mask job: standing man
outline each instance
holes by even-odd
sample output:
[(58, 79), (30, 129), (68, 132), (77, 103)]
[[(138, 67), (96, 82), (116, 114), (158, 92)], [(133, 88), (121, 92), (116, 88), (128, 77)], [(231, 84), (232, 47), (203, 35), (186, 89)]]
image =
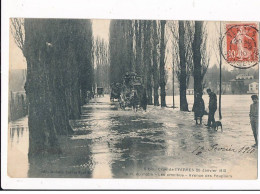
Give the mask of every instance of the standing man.
[(209, 96), (209, 107), (208, 122), (206, 126), (211, 127), (213, 123), (214, 125), (215, 121), (215, 120), (214, 116), (217, 109), (217, 97), (215, 93), (210, 90), (212, 89), (207, 89), (207, 92)]
[(147, 100), (146, 89), (144, 89), (143, 92), (141, 100), (141, 106), (146, 113), (148, 98)]
[(133, 101), (133, 108), (135, 112), (137, 112), (138, 100), (137, 92), (135, 91), (134, 90)]
[(256, 95), (252, 95), (251, 98), (253, 102), (254, 103), (250, 105), (250, 112), (249, 117), (250, 115), (250, 120), (251, 126), (255, 140), (255, 143), (257, 143), (253, 146), (257, 146), (258, 144), (258, 96)]

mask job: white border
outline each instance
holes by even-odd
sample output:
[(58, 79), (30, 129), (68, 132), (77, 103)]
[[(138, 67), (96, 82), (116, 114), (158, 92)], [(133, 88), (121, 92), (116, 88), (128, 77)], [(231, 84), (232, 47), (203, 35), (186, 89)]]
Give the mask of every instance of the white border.
[(85, 0), (40, 0), (2, 0), (2, 18), (1, 16), (2, 24), (1, 29), (2, 33), (1, 58), (2, 69), (1, 82), (1, 151), (1, 187), (4, 189), (187, 189), (227, 189), (260, 189), (260, 180), (241, 181), (235, 180), (182, 180), (170, 179), (164, 180), (152, 179), (148, 180), (140, 179), (47, 179), (32, 179), (30, 178), (24, 179), (7, 178), (7, 120), (8, 100), (7, 96), (8, 92), (8, 72), (9, 50), (9, 17), (16, 17), (51, 18), (78, 18), (101, 19), (158, 19), (191, 20), (213, 20), (217, 21), (221, 20), (228, 21), (260, 21), (260, 1), (246, 0), (178, 0)]

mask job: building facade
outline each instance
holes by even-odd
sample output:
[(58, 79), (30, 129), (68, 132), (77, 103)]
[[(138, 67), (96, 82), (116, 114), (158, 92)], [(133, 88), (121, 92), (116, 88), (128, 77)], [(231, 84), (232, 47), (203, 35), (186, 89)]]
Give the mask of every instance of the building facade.
[[(230, 80), (231, 86), (231, 93), (234, 94), (245, 94), (249, 93), (249, 91), (254, 93), (258, 93), (258, 79), (254, 79), (254, 77), (250, 75), (243, 74), (239, 74), (235, 79)], [(250, 83), (251, 85), (252, 90), (250, 90)]]
[(259, 83), (255, 82), (253, 82), (249, 84), (249, 87), (247, 93), (252, 94), (257, 94), (258, 92)]

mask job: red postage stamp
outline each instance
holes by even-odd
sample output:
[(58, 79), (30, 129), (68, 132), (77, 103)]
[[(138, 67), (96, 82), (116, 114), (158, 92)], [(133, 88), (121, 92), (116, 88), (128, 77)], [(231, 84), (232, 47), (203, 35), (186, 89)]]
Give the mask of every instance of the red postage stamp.
[(258, 27), (256, 23), (236, 23), (232, 24), (226, 24), (226, 54), (225, 58), (228, 63), (235, 67), (239, 68), (243, 68), (243, 69), (251, 67), (257, 64), (259, 59), (258, 45), (258, 36), (259, 36), (257, 27)]

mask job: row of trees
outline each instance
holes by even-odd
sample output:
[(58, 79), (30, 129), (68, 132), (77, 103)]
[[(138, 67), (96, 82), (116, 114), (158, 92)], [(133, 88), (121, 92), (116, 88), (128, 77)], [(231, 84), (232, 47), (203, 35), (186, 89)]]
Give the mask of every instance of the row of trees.
[(94, 77), (95, 83), (97, 87), (103, 87), (107, 94), (110, 87), (109, 80), (109, 62), (110, 64), (109, 57), (109, 51), (108, 44), (105, 40), (98, 37), (97, 37), (94, 42), (94, 68)]
[(166, 106), (165, 97), (166, 96), (165, 89), (166, 82), (165, 77), (165, 29), (166, 21), (159, 21), (131, 20), (113, 20), (110, 24), (110, 38), (109, 42), (110, 60), (110, 83), (122, 82), (123, 75), (127, 72), (135, 72), (139, 75), (142, 76), (144, 85), (147, 91), (148, 99), (148, 104), (159, 105), (159, 97), (158, 90), (160, 85), (161, 91), (161, 106)]
[[(45, 152), (59, 152), (58, 135), (66, 135), (73, 132), (69, 124), (69, 119), (76, 119), (80, 117), (80, 108), (87, 96), (87, 91), (93, 91), (95, 73), (97, 85), (105, 86), (108, 82), (107, 70), (110, 62), (110, 83), (122, 82), (123, 75), (127, 72), (134, 72), (142, 76), (148, 99), (148, 104), (159, 105), (159, 87), (162, 107), (166, 106), (166, 93), (165, 89), (167, 76), (165, 69), (167, 56), (166, 45), (171, 36), (172, 69), (179, 82), (180, 88), (180, 108), (183, 112), (188, 110), (186, 95), (186, 90), (191, 74), (194, 78), (194, 86), (195, 92), (202, 92), (202, 82), (209, 63), (207, 48), (207, 35), (205, 26), (203, 22), (191, 22), (179, 21), (175, 22), (135, 20), (113, 20), (110, 24), (109, 47), (101, 38), (93, 41), (91, 20), (43, 19), (12, 19), (12, 32), (18, 46), (22, 51), (27, 61), (27, 80), (25, 86), (29, 109), (29, 120), (30, 140), (29, 155)], [(94, 62), (96, 67), (94, 72)]]
[(86, 98), (87, 90), (92, 90), (93, 84), (92, 45), (93, 44), (91, 20), (43, 19), (11, 19), (13, 35), (18, 46), (22, 50), (27, 62), (27, 80), (25, 86), (26, 94), (28, 101), (29, 115), (28, 113), (29, 136), (29, 156), (50, 152), (57, 153), (61, 151), (58, 142), (58, 136), (73, 133), (69, 123), (69, 119), (76, 119), (80, 117), (80, 108)]
[[(176, 68), (176, 72), (180, 86), (180, 110), (184, 111), (188, 111), (188, 105), (186, 95), (186, 89), (189, 83), (189, 79), (192, 74), (194, 81), (194, 102), (196, 99), (196, 93), (202, 93), (203, 89), (203, 79), (206, 73), (207, 69), (209, 65), (209, 54), (207, 51), (207, 36), (206, 25), (201, 21), (194, 21), (196, 22), (189, 21), (183, 22), (185, 21), (178, 21), (178, 25), (176, 24), (171, 25), (171, 29), (173, 36), (174, 41), (173, 44), (173, 51), (174, 49), (176, 54), (176, 50), (179, 51), (179, 56), (177, 55), (173, 56), (174, 61), (173, 64), (173, 68)], [(178, 38), (176, 33), (178, 27)]]
[(23, 117), (27, 115), (28, 113), (28, 106), (26, 98), (24, 94), (17, 93), (13, 93), (11, 90), (10, 94), (9, 105), (9, 112), (8, 119), (9, 121), (13, 121)]
[[(180, 93), (180, 110), (184, 111), (188, 111), (188, 105), (186, 97), (186, 89), (189, 83), (190, 76), (194, 76), (194, 87), (195, 93), (202, 92), (203, 78), (207, 70), (209, 63), (209, 54), (207, 51), (207, 34), (206, 25), (200, 21), (193, 22), (189, 21), (170, 21), (166, 22), (165, 20), (158, 21), (140, 20), (113, 20), (110, 24), (110, 38), (109, 42), (110, 60), (110, 82), (122, 82), (122, 76), (127, 72), (132, 71), (143, 77), (143, 81), (148, 97), (148, 104), (159, 105), (159, 96), (158, 91), (160, 87), (160, 103), (162, 107), (166, 106), (166, 100), (165, 102), (166, 93), (165, 89), (167, 76), (165, 69), (166, 69), (167, 51), (166, 47), (169, 40), (171, 40), (171, 47), (169, 50), (172, 54), (173, 87), (174, 85), (175, 73), (179, 83)], [(174, 93), (173, 95), (173, 108), (174, 106)]]

